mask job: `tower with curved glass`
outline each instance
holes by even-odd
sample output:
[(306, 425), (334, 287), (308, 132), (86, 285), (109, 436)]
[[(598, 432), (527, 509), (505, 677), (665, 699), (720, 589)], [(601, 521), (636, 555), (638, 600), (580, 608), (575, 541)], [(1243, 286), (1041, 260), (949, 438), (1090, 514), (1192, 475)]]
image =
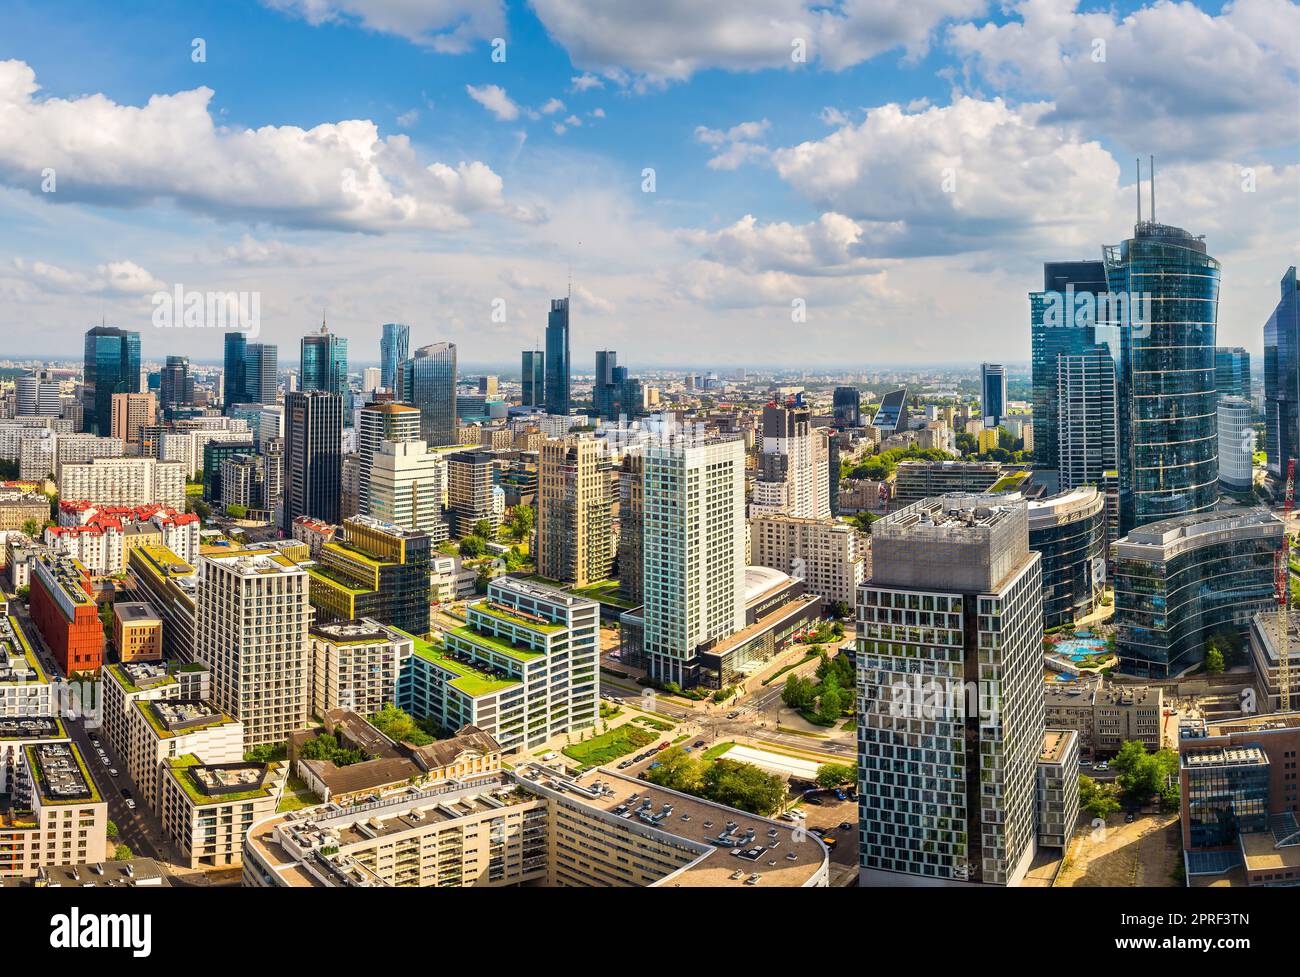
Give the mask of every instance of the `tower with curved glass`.
[(420, 425), (421, 437), (431, 447), (457, 444), (456, 380), (457, 376), (457, 355), (455, 343), (442, 342), (421, 347), (409, 358), (400, 363), (397, 370), (397, 399), (420, 409), (421, 414)]

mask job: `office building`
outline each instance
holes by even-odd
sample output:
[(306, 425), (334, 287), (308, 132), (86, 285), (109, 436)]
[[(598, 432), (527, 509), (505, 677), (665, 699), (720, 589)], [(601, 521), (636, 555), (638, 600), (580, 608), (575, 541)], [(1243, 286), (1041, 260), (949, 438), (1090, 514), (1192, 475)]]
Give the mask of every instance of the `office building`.
[(544, 359), (545, 379), (544, 402), (546, 413), (563, 416), (571, 413), (570, 343), (570, 297), (552, 300), (545, 335), (545, 355)]
[(988, 428), (996, 428), (1002, 424), (1008, 412), (1006, 373), (1005, 367), (1001, 364), (981, 363), (981, 408), (984, 425)]
[(456, 403), (457, 353), (455, 344), (445, 342), (428, 345), (416, 350), (414, 356), (401, 362), (398, 367), (397, 399), (419, 409), (421, 417), (420, 429), (422, 439), (434, 448), (458, 443)]
[(193, 378), (190, 373), (189, 357), (183, 356), (169, 355), (162, 369), (159, 396), (159, 402), (165, 417), (170, 419), (177, 415), (178, 410), (193, 406), (195, 390)]
[(1253, 613), (1270, 608), (1275, 601), (1274, 560), (1282, 540), (1283, 527), (1280, 518), (1261, 508), (1198, 514), (1146, 524), (1112, 544), (1116, 636), (1121, 670), (1134, 675), (1161, 679), (1175, 677), (1202, 663), (1208, 638), (1221, 627), (1233, 630), (1243, 639)]
[(494, 529), (500, 524), (500, 516), (493, 502), (494, 486), (494, 456), (490, 451), (473, 450), (451, 453), (446, 456), (448, 475), (448, 510), (451, 534), (454, 538), (461, 539), (473, 533), (475, 525), (480, 521), (487, 520)]
[(855, 603), (857, 591), (865, 576), (868, 549), (865, 537), (860, 538), (852, 526), (829, 518), (821, 519), (803, 518), (779, 514), (760, 514), (750, 518), (750, 565), (777, 569), (805, 582), (810, 591), (825, 598), (827, 603), (842, 602), (850, 607)]
[(1117, 468), (1117, 423), (1114, 361), (1105, 345), (1096, 345), (1078, 353), (1059, 353), (1056, 358), (1057, 381), (1054, 422), (1058, 440), (1051, 453), (1059, 474), (1059, 486), (1064, 489), (1099, 484), (1107, 471)]
[(312, 618), (307, 571), (273, 549), (236, 549), (200, 556), (196, 591), (195, 658), (211, 666), (213, 699), (217, 707), (243, 724), (244, 750), (263, 744), (278, 744), (306, 723), (310, 711), (311, 665), (308, 631)]
[(318, 624), (310, 630), (313, 663), (312, 706), (314, 714), (324, 716), (332, 710), (345, 709), (364, 715), (374, 715), (385, 707), (396, 703), (399, 677), (414, 646), (415, 638), (371, 618)]
[(30, 374), (15, 379), (15, 415), (19, 417), (33, 417), (37, 416), (60, 417), (62, 413), (62, 404), (59, 381), (52, 372), (45, 370), (35, 370)]
[[(206, 441), (202, 449), (203, 497), (206, 502), (228, 504), (233, 500), (226, 495), (224, 479), (226, 462), (238, 457), (247, 456), (255, 452), (255, 443), (244, 432), (217, 432), (220, 436)], [(227, 435), (234, 435), (228, 440)]]
[(370, 514), (370, 487), (373, 458), (383, 442), (405, 442), (421, 440), (421, 411), (414, 406), (391, 402), (371, 402), (361, 409), (358, 415), (356, 442), (358, 461), (357, 511), (361, 514)]
[(1176, 516), (1211, 512), (1218, 500), (1215, 346), (1220, 264), (1208, 254), (1203, 238), (1153, 220), (1137, 224), (1132, 238), (1104, 250), (1110, 295), (1127, 301), (1110, 301), (1105, 320), (1119, 329), (1119, 350), (1117, 375), (1119, 432), (1118, 444), (1121, 532)]
[(379, 386), (390, 392), (395, 391), (397, 384), (397, 372), (399, 364), (408, 359), (410, 328), (408, 324), (386, 323), (382, 327), (380, 346), (380, 369)]
[(1247, 399), (1221, 396), (1217, 406), (1217, 428), (1219, 467), (1219, 478), (1222, 489), (1229, 494), (1244, 497), (1251, 495), (1254, 483), (1253, 468), (1253, 459), (1256, 448), (1252, 405)]
[(992, 506), (966, 496), (946, 496), (914, 503), (872, 524), (872, 574), (859, 593), (857, 660), (861, 885), (1020, 884), (1036, 850), (1037, 767), (1043, 746), (1041, 557), (1029, 549), (1027, 508), (1022, 501)]
[(265, 344), (247, 344), (244, 351), (242, 392), (245, 400), (239, 402), (263, 404), (274, 404), (278, 396), (278, 349), (275, 345)]
[(1029, 547), (1041, 555), (1044, 627), (1049, 629), (1069, 625), (1090, 614), (1099, 607), (1105, 589), (1107, 548), (1105, 498), (1095, 487), (1087, 486), (1028, 503)]
[(165, 546), (146, 546), (131, 550), (128, 559), (128, 571), (141, 595), (157, 612), (162, 621), (163, 652), (166, 660), (177, 662), (196, 662), (195, 641), (197, 578), (195, 567)]
[(343, 417), (342, 400), (339, 395), (319, 390), (287, 393), (285, 399), (285, 432), (283, 494), (281, 525), (286, 532), (291, 532), (294, 520), (302, 515), (334, 523), (340, 520), (342, 465), (342, 439)]
[(908, 460), (898, 463), (895, 473), (894, 496), (899, 503), (908, 503), (949, 493), (980, 493), (990, 491), (1003, 477), (1003, 468), (997, 462), (973, 462)]
[(751, 515), (782, 514), (803, 518), (817, 519), (831, 517), (828, 479), (829, 451), (826, 432), (811, 428), (809, 408), (791, 403), (783, 405), (772, 403), (764, 406), (762, 421), (762, 445), (757, 460), (757, 474), (754, 482)]
[(744, 627), (744, 589), (746, 530), (744, 510), (744, 441), (737, 437), (716, 437), (686, 431), (648, 444), (644, 450), (643, 545), (644, 652), (650, 677), (688, 687), (698, 683), (699, 648), (732, 635)]
[(1138, 740), (1151, 753), (1166, 746), (1163, 732), (1164, 714), (1163, 689), (1158, 686), (1110, 684), (1103, 675), (1083, 673), (1067, 681), (1046, 680), (1043, 686), (1045, 721), (1049, 728), (1071, 729), (1077, 732), (1080, 755), (1089, 758), (1114, 757), (1128, 740)]
[(246, 396), (245, 385), (245, 376), (247, 349), (247, 338), (242, 332), (233, 331), (226, 334), (224, 340), (223, 383), (223, 406), (228, 411), (232, 404), (253, 402)]
[(76, 500), (105, 505), (160, 505), (179, 510), (184, 510), (186, 474), (183, 464), (163, 462), (150, 458), (97, 457), (87, 461), (61, 464), (57, 480), (60, 499)]
[(856, 428), (862, 426), (860, 393), (856, 387), (840, 386), (833, 391), (833, 416), (835, 426), (843, 428)]
[(1079, 814), (1079, 779), (1080, 763), (1079, 736), (1074, 730), (1049, 728), (1044, 731), (1043, 744), (1037, 766), (1037, 824), (1038, 846), (1065, 850), (1073, 836)]
[(348, 394), (348, 339), (329, 332), (323, 321), (320, 330), (302, 338), (301, 343), (299, 390), (303, 392), (320, 391), (334, 394), (345, 400)]
[(101, 326), (92, 328), (86, 333), (84, 351), (82, 397), (85, 428), (89, 433), (105, 436), (111, 433), (111, 409), (113, 393), (140, 393), (140, 334), (114, 327)]
[(140, 661), (161, 661), (163, 657), (162, 631), (163, 623), (161, 617), (146, 603), (135, 601), (116, 601), (113, 606), (113, 642), (119, 662), (126, 663)]
[(1241, 347), (1217, 347), (1215, 351), (1215, 363), (1216, 385), (1220, 399), (1232, 397), (1251, 401), (1251, 369), (1249, 352)]
[(1280, 300), (1264, 326), (1264, 372), (1266, 427), (1264, 448), (1269, 472), (1276, 479), (1284, 478), (1290, 460), (1300, 457), (1300, 287), (1295, 266), (1291, 266), (1282, 278)]
[(80, 563), (68, 557), (45, 553), (38, 555), (32, 560), (28, 604), (31, 617), (60, 671), (66, 676), (99, 670), (103, 660), (104, 631), (94, 598), (90, 574)]
[(545, 353), (541, 350), (523, 350), (521, 359), (522, 395), (521, 404), (526, 407), (542, 407), (544, 403), (545, 379)]
[(448, 732), (471, 724), (496, 739), (505, 754), (537, 747), (556, 737), (596, 728), (599, 685), (599, 605), (595, 601), (513, 577), (499, 576), (490, 582), (485, 598), (466, 605), (466, 625), (443, 633), (444, 644), (416, 639), (399, 684), (399, 705), (416, 718), (427, 719)]
[(432, 545), (427, 533), (381, 522), (368, 516), (355, 516), (342, 521), (342, 540), (323, 543), (317, 555), (317, 565), (307, 569), (311, 579), (310, 596), (318, 622), (345, 621), (370, 618), (417, 635), (424, 635), (430, 629), (429, 580), (431, 569)]
[(449, 539), (449, 528), (443, 517), (444, 501), (448, 494), (448, 467), (446, 459), (439, 453), (428, 451), (426, 442), (418, 440), (381, 441), (372, 458), (368, 489), (369, 501), (369, 514), (380, 521), (427, 533), (434, 546)]
[(909, 424), (909, 416), (906, 404), (906, 387), (884, 394), (879, 407), (871, 420), (871, 426), (879, 431), (882, 438), (908, 430)]
[(606, 580), (612, 575), (615, 551), (613, 528), (613, 464), (604, 441), (588, 436), (569, 436), (544, 442), (539, 458), (536, 527), (536, 567), (541, 576), (583, 587)]
[(138, 454), (144, 428), (158, 423), (157, 398), (151, 393), (122, 393), (113, 395), (111, 402), (111, 434), (113, 438), (134, 446)]

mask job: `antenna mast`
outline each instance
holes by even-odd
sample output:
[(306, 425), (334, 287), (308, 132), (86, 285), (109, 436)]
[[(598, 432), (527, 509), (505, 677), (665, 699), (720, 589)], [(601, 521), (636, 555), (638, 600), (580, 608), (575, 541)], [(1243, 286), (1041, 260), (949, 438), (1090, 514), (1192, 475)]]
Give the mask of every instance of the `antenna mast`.
[(1137, 223), (1142, 224), (1141, 189), (1141, 172), (1140, 157), (1135, 159), (1137, 179), (1136, 187), (1137, 205)]
[(1150, 207), (1150, 217), (1153, 224), (1156, 220), (1155, 197), (1155, 180), (1154, 155), (1150, 154), (1150, 174), (1151, 184)]

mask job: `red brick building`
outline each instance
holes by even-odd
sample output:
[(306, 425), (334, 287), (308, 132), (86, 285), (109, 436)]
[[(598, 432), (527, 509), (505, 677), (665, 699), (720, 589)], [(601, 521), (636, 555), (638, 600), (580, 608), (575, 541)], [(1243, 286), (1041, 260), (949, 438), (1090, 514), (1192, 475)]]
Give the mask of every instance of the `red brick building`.
[(91, 575), (75, 558), (44, 554), (34, 560), (31, 576), (29, 608), (32, 619), (54, 656), (57, 665), (65, 675), (98, 670), (103, 663), (104, 631), (92, 593)]

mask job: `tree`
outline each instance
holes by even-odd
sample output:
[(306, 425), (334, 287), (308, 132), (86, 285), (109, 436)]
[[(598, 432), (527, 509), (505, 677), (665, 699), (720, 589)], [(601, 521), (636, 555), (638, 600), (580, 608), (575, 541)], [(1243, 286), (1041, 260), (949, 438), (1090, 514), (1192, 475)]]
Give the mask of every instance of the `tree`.
[(840, 689), (823, 683), (821, 696), (817, 700), (816, 719), (819, 724), (826, 725), (833, 725), (840, 717), (842, 713), (842, 703)]
[(35, 520), (27, 520), (23, 525), (22, 532), (29, 537), (35, 538), (40, 535), (42, 528), (42, 524)]
[(106, 821), (106, 835), (109, 840), (116, 840), (119, 834), (119, 828), (112, 820)]
[(782, 691), (782, 700), (786, 706), (799, 710), (810, 708), (814, 703), (816, 696), (816, 686), (809, 680), (796, 675), (788, 677)]
[(422, 746), (433, 742), (433, 737), (419, 728), (410, 715), (395, 705), (390, 703), (379, 712), (369, 717), (369, 721), (382, 733), (395, 741), (417, 746)]
[(227, 515), (237, 520), (246, 518), (248, 514), (248, 508), (241, 504), (227, 504), (226, 509)]
[(835, 600), (830, 606), (830, 613), (836, 618), (845, 618), (849, 617), (852, 611), (848, 603), (842, 600)]
[(486, 547), (483, 539), (476, 535), (472, 535), (463, 539), (460, 543), (460, 555), (465, 558), (474, 559), (483, 556), (486, 551)]
[(1205, 666), (1207, 673), (1214, 675), (1221, 674), (1225, 669), (1224, 654), (1216, 647), (1211, 646), (1207, 649), (1205, 657)]
[(785, 783), (780, 776), (766, 773), (754, 765), (724, 758), (717, 761), (707, 768), (703, 780), (703, 795), (712, 801), (763, 816), (773, 813), (781, 807), (786, 795)]
[(1120, 809), (1120, 804), (1111, 785), (1102, 785), (1087, 776), (1080, 776), (1079, 783), (1080, 807), (1084, 812), (1094, 818), (1104, 819)]
[(114, 851), (114, 859), (120, 861), (130, 860), (134, 858), (134, 854), (131, 848), (124, 844), (118, 844)]
[(484, 539), (490, 539), (493, 535), (493, 528), (491, 522), (485, 518), (477, 521), (474, 525), (472, 534)]
[(535, 525), (535, 513), (531, 506), (521, 503), (513, 508), (510, 521), (510, 531), (514, 538), (521, 541), (527, 538)]
[(815, 781), (818, 786), (825, 789), (831, 789), (852, 783), (856, 780), (857, 772), (855, 766), (843, 764), (823, 764), (818, 767), (815, 777)]
[(708, 764), (703, 759), (686, 752), (682, 747), (673, 747), (660, 753), (655, 760), (661, 765), (646, 772), (646, 778), (659, 786), (699, 796), (703, 788), (705, 774)]

